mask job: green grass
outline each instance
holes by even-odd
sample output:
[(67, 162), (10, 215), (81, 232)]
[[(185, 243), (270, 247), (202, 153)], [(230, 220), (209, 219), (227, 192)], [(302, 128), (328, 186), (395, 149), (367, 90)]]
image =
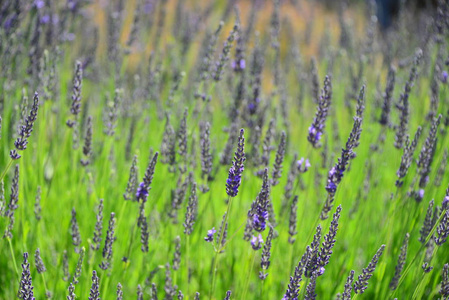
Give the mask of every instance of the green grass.
[[(123, 200), (133, 155), (138, 155), (138, 182), (142, 180), (151, 155), (160, 149), (166, 120), (160, 118), (156, 100), (145, 93), (136, 94), (134, 72), (139, 73), (141, 81), (137, 88), (147, 88), (147, 57), (141, 57), (141, 70), (130, 71), (124, 62), (120, 83), (114, 82), (111, 65), (100, 60), (86, 70), (83, 82), (79, 149), (73, 149), (72, 129), (68, 128), (73, 62), (81, 54), (69, 44), (60, 44), (64, 54), (57, 63), (56, 91), (42, 101), (29, 143), (20, 160), (14, 162), (4, 178), (6, 205), (9, 201), (14, 165), (20, 165), (19, 199), (12, 239), (0, 239), (0, 299), (14, 299), (18, 292), (23, 252), (29, 252), (35, 298), (44, 299), (47, 286), (57, 300), (66, 298), (69, 283), (63, 280), (63, 251), (67, 249), (70, 274), (74, 273), (79, 256), (74, 250), (69, 229), (72, 208), (76, 209), (85, 254), (80, 280), (75, 289), (78, 299), (86, 298), (91, 287), (92, 270), (99, 272), (101, 299), (113, 299), (120, 281), (126, 299), (135, 297), (138, 283), (144, 288), (145, 299), (149, 298), (152, 281), (157, 284), (160, 299), (164, 296), (165, 264), (172, 263), (176, 236), (181, 236), (181, 268), (170, 272), (174, 283), (191, 300), (197, 290), (203, 299), (223, 299), (227, 290), (232, 290), (232, 299), (280, 299), (285, 292), (289, 279), (306, 248), (310, 244), (317, 225), (321, 223), (323, 235), (327, 233), (332, 218), (317, 222), (327, 194), (325, 188), (328, 171), (335, 163), (351, 131), (356, 102), (349, 99), (350, 107), (345, 105), (351, 82), (347, 71), (354, 58), (343, 52), (337, 55), (332, 75), (333, 95), (331, 109), (323, 138), (327, 148), (313, 149), (306, 138), (316, 109), (307, 81), (297, 83), (295, 70), (286, 71), (289, 57), (282, 56), (283, 83), (287, 94), (288, 123), (283, 118), (280, 97), (270, 85), (273, 61), (273, 49), (268, 47), (263, 82), (263, 103), (267, 105), (262, 132), (264, 137), (270, 118), (276, 118), (276, 133), (273, 145), (277, 147), (282, 129), (289, 134), (281, 182), (270, 190), (276, 216), (278, 236), (272, 241), (271, 262), (266, 281), (259, 280), (261, 251), (254, 252), (249, 243), (242, 239), (248, 210), (263, 184), (248, 159), (239, 193), (233, 200), (228, 216), (229, 226), (225, 251), (218, 255), (215, 291), (213, 285), (214, 246), (203, 241), (208, 229), (219, 227), (223, 213), (227, 210), (225, 185), (230, 165), (219, 165), (219, 158), (229, 135), (222, 129), (230, 127), (229, 111), (239, 77), (227, 69), (223, 80), (210, 88), (212, 99), (208, 104), (194, 98), (187, 85), (195, 74), (196, 48), (191, 49), (184, 64), (172, 61), (180, 41), (173, 40), (174, 46), (158, 56), (162, 67), (160, 98), (164, 110), (170, 111), (172, 124), (177, 131), (185, 106), (190, 111), (187, 119), (189, 155), (188, 170), (198, 185), (202, 184), (198, 125), (200, 121), (210, 121), (214, 179), (209, 182), (210, 192), (198, 192), (198, 217), (189, 240), (189, 264), (186, 260), (187, 241), (183, 225), (190, 188), (188, 188), (175, 225), (167, 215), (173, 191), (187, 175), (169, 172), (169, 165), (158, 162), (145, 208), (150, 233), (149, 253), (142, 253), (137, 222), (139, 203)], [(324, 275), (317, 278), (316, 292), (319, 299), (334, 299), (337, 293), (341, 293), (350, 270), (355, 270), (355, 280), (383, 243), (386, 247), (365, 293), (356, 297), (363, 299), (428, 299), (438, 299), (443, 265), (448, 262), (449, 243), (436, 248), (430, 264), (435, 268), (426, 275), (421, 268), (426, 250), (418, 240), (429, 201), (434, 199), (439, 208), (446, 194), (448, 172), (444, 173), (441, 187), (433, 184), (449, 144), (446, 128), (442, 120), (428, 184), (422, 202), (418, 203), (406, 193), (417, 171), (415, 161), (409, 170), (402, 188), (396, 189), (395, 182), (402, 152), (394, 147), (394, 130), (387, 128), (384, 143), (379, 143), (381, 106), (376, 101), (376, 82), (378, 74), (383, 92), (387, 68), (376, 62), (366, 63), (362, 82), (367, 84), (366, 108), (360, 145), (338, 188), (332, 213), (338, 205), (343, 206), (335, 246)], [(1, 79), (2, 111), (0, 173), (7, 169), (19, 119), (22, 87), (26, 85), (29, 95), (38, 81), (26, 75), (26, 55), (22, 54), (15, 69)], [(420, 124), (423, 132), (415, 154), (416, 159), (431, 125), (426, 117), (430, 104), (431, 70), (437, 55), (433, 47), (427, 54), (431, 62), (424, 66), (410, 96), (410, 136)], [(294, 195), (298, 195), (297, 235), (295, 244), (288, 243), (289, 214), (280, 214), (288, 171), (295, 152), (313, 164), (308, 172), (299, 175), (303, 184), (295, 185)], [(106, 96), (113, 97), (115, 88), (122, 88), (123, 92), (115, 136), (103, 134)], [(99, 269), (110, 212), (116, 215), (112, 268), (106, 271)], [(394, 293), (389, 288), (405, 233), (411, 233), (407, 258), (399, 289)], [(90, 166), (84, 167), (80, 164), (87, 115), (93, 117), (93, 154)], [(99, 251), (91, 250), (98, 199), (104, 199), (103, 240)], [(173, 81), (173, 64), (186, 73), (170, 107), (165, 106)], [(440, 104), (437, 111), (447, 118), (449, 86), (440, 83)], [(395, 104), (410, 70), (398, 69), (394, 99)], [(47, 269), (43, 276), (37, 273), (33, 255), (38, 247)], [(38, 185), (41, 189), (42, 219), (35, 219), (34, 204)], [(246, 150), (250, 151), (251, 128), (242, 119), (239, 127), (245, 128)], [(319, 58), (320, 85), (327, 71), (328, 58)], [(297, 107), (299, 87), (306, 87), (303, 110)], [(1, 216), (0, 233), (7, 228), (10, 219)], [(392, 107), (392, 123), (398, 124), (398, 111)], [(191, 280), (187, 283), (187, 264), (191, 266)], [(307, 279), (303, 278), (300, 295), (304, 294)], [(247, 54), (247, 66), (253, 45), (249, 44)], [(276, 150), (270, 157), (270, 176)], [(133, 139), (129, 141), (130, 129), (134, 121)], [(290, 47), (288, 40), (281, 44), (282, 49)], [(322, 161), (322, 151), (326, 151), (327, 161)], [(373, 58), (382, 57), (382, 52), (375, 52)], [(153, 277), (146, 281), (152, 272), (159, 268)], [(201, 35), (195, 37), (195, 43), (201, 41)], [(48, 49), (53, 60), (54, 49)], [(265, 240), (268, 230), (262, 234)], [(196, 149), (193, 157), (191, 147)]]

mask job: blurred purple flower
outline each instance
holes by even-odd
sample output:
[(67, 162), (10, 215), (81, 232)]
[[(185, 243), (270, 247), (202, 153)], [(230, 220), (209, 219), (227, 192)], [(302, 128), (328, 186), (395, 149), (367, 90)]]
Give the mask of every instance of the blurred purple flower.
[(138, 185), (140, 186), (137, 188), (136, 196), (138, 200), (142, 199), (145, 203), (147, 197), (149, 193), (147, 189), (145, 188), (145, 184), (146, 183), (142, 182)]
[(44, 7), (45, 6), (45, 2), (42, 0), (37, 0), (33, 2), (35, 3), (34, 4), (37, 9), (40, 9)]
[(257, 237), (253, 235), (252, 239), (251, 240), (251, 245), (253, 249), (253, 250), (257, 251), (257, 250), (261, 249), (263, 243), (263, 239), (260, 233)]
[(305, 159), (302, 157), (301, 159), (297, 161), (297, 168), (300, 173), (304, 173), (308, 171), (308, 170), (311, 166), (309, 159)]
[(441, 74), (440, 79), (442, 83), (446, 84), (448, 81), (448, 79), (449, 75), (447, 71), (443, 71)]
[(212, 229), (208, 230), (207, 235), (204, 239), (206, 242), (213, 242), (214, 238), (214, 233), (215, 235), (216, 231), (214, 227)]
[(40, 20), (40, 23), (45, 24), (49, 23), (50, 21), (50, 15), (47, 14), (47, 15), (42, 16)]

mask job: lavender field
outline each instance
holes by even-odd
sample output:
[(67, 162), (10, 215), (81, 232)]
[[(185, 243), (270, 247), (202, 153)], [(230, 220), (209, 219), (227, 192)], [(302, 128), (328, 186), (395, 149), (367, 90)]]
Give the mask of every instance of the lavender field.
[(0, 251), (0, 300), (19, 299), (167, 299), (342, 299), (449, 299), (449, 168), (449, 1), (439, 0), (418, 5), (418, 1), (399, 1), (397, 13), (386, 16), (384, 1), (270, 0), (60, 0), (1, 0), (0, 5)]

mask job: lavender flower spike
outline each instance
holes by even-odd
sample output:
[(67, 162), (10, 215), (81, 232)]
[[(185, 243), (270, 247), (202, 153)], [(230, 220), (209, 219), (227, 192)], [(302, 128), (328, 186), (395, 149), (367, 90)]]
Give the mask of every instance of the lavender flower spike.
[[(15, 140), (14, 144), (16, 149), (21, 151), (27, 149), (28, 139), (31, 135), (32, 130), (33, 131), (34, 122), (36, 122), (39, 105), (39, 99), (37, 91), (34, 96), (33, 103), (32, 107), (28, 116), (24, 121), (24, 124), (20, 127), (19, 132), (19, 137)], [(10, 155), (12, 159), (17, 159), (21, 157), (16, 151), (12, 150)]]
[(351, 270), (349, 275), (347, 279), (344, 287), (345, 287), (344, 291), (342, 295), (342, 300), (351, 300), (351, 296), (352, 288), (354, 277), (354, 270)]
[(158, 153), (157, 151), (154, 155), (147, 168), (143, 180), (137, 189), (136, 196), (139, 202), (141, 200), (146, 203), (147, 197), (151, 188), (151, 185), (153, 178), (158, 157)]
[(83, 72), (82, 65), (80, 61), (76, 61), (75, 68), (75, 73), (73, 79), (73, 83), (72, 98), (71, 96), (72, 102), (70, 110), (70, 111), (74, 118), (74, 120), (68, 120), (67, 122), (67, 126), (71, 128), (76, 124), (78, 117), (79, 114), (81, 110), (81, 92), (82, 86)]
[(241, 129), (237, 149), (235, 153), (234, 160), (229, 172), (228, 178), (226, 182), (226, 190), (229, 197), (236, 197), (238, 193), (238, 189), (241, 183), (241, 178), (244, 168), (245, 155), (244, 148), (244, 129)]
[(410, 235), (408, 232), (405, 236), (403, 244), (401, 248), (400, 254), (398, 260), (395, 270), (395, 273), (393, 278), (390, 284), (390, 287), (393, 291), (397, 288), (401, 274), (402, 271), (404, 267), (406, 261), (408, 245)]
[(340, 215), (342, 209), (341, 205), (337, 207), (336, 211), (333, 216), (329, 230), (328, 234), (324, 236), (324, 240), (321, 247), (318, 260), (319, 271), (316, 276), (321, 276), (324, 272), (324, 267), (329, 263), (330, 257), (333, 252), (332, 249), (334, 246), (336, 241), (335, 239), (338, 229), (338, 223)]
[(332, 87), (330, 77), (326, 75), (324, 82), (324, 87), (321, 94), (316, 114), (311, 126), (309, 128), (309, 133), (307, 138), (314, 148), (318, 148), (321, 147), (320, 140), (325, 128), (325, 123), (327, 118), (328, 112), (331, 102), (331, 97), (332, 93), (331, 91)]
[(32, 280), (30, 270), (28, 259), (28, 254), (26, 251), (23, 256), (24, 260), (22, 264), (22, 272), (18, 294), (18, 298), (20, 299), (29, 300), (35, 300), (35, 298), (33, 292)]
[(40, 255), (40, 251), (38, 248), (35, 253), (35, 265), (37, 270), (39, 274), (46, 272), (46, 268), (42, 259)]
[(378, 250), (370, 262), (367, 267), (362, 270), (362, 274), (358, 276), (358, 280), (354, 283), (354, 290), (356, 294), (363, 294), (366, 289), (368, 285), (368, 281), (372, 276), (375, 270), (377, 264), (381, 255), (382, 255), (384, 248), (385, 250), (385, 245), (382, 245)]
[(303, 255), (301, 259), (295, 269), (294, 275), (290, 277), (290, 281), (287, 288), (286, 292), (283, 297), (282, 300), (297, 300), (299, 296), (299, 293), (300, 283), (302, 280), (302, 276), (304, 271), (304, 267), (306, 266), (308, 258), (308, 249)]
[(266, 273), (270, 265), (271, 249), (271, 244), (273, 236), (273, 231), (274, 233), (273, 227), (270, 226), (270, 229), (268, 234), (267, 239), (262, 252), (261, 263), (261, 269), (262, 269), (259, 273), (259, 278), (263, 280), (268, 276), (268, 273)]
[(115, 234), (115, 226), (116, 222), (115, 218), (115, 214), (113, 211), (110, 215), (110, 217), (109, 224), (106, 236), (105, 243), (102, 254), (103, 258), (103, 262), (99, 265), (101, 269), (106, 270), (110, 267), (112, 261), (113, 249), (112, 250), (113, 243), (116, 239)]
[(92, 275), (92, 286), (90, 291), (89, 300), (100, 300), (99, 283), (99, 279), (95, 270), (93, 270)]
[(270, 189), (268, 177), (268, 170), (269, 169), (265, 168), (263, 178), (263, 182), (261, 190), (256, 200), (255, 211), (253, 217), (253, 227), (256, 231), (260, 232), (264, 231), (266, 227), (266, 223), (268, 219), (268, 210), (269, 195)]

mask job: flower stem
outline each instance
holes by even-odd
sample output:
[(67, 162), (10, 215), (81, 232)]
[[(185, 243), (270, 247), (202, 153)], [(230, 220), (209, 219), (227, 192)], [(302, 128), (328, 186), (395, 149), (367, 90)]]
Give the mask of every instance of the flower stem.
[(221, 230), (220, 234), (215, 251), (215, 256), (214, 260), (212, 273), (213, 273), (212, 283), (212, 287), (210, 293), (210, 297), (208, 298), (212, 299), (213, 294), (214, 294), (216, 282), (216, 273), (218, 266), (218, 261), (219, 255), (222, 250), (224, 250), (225, 246), (221, 247), (222, 242), (229, 214), (231, 208), (232, 202), (233, 197), (229, 197), (228, 200), (227, 210), (224, 218), (222, 230)]
[(20, 280), (20, 276), (17, 265), (15, 258), (13, 249), (12, 245), (11, 240), (10, 238), (7, 238), (8, 241), (11, 254), (13, 263), (18, 279)]
[(246, 296), (249, 284), (249, 282), (253, 268), (255, 257), (256, 251), (252, 251), (252, 257), (250, 258), (250, 262), (249, 271), (247, 275), (246, 282), (244, 288), (243, 296), (242, 299), (247, 299)]
[(0, 178), (0, 181), (3, 180), (7, 172), (11, 166), (13, 162), (13, 159), (10, 159), (8, 164), (7, 165)]
[(186, 299), (188, 299), (190, 294), (190, 266), (189, 262), (190, 254), (190, 235), (187, 235), (186, 238), (186, 273), (187, 286), (187, 290)]

